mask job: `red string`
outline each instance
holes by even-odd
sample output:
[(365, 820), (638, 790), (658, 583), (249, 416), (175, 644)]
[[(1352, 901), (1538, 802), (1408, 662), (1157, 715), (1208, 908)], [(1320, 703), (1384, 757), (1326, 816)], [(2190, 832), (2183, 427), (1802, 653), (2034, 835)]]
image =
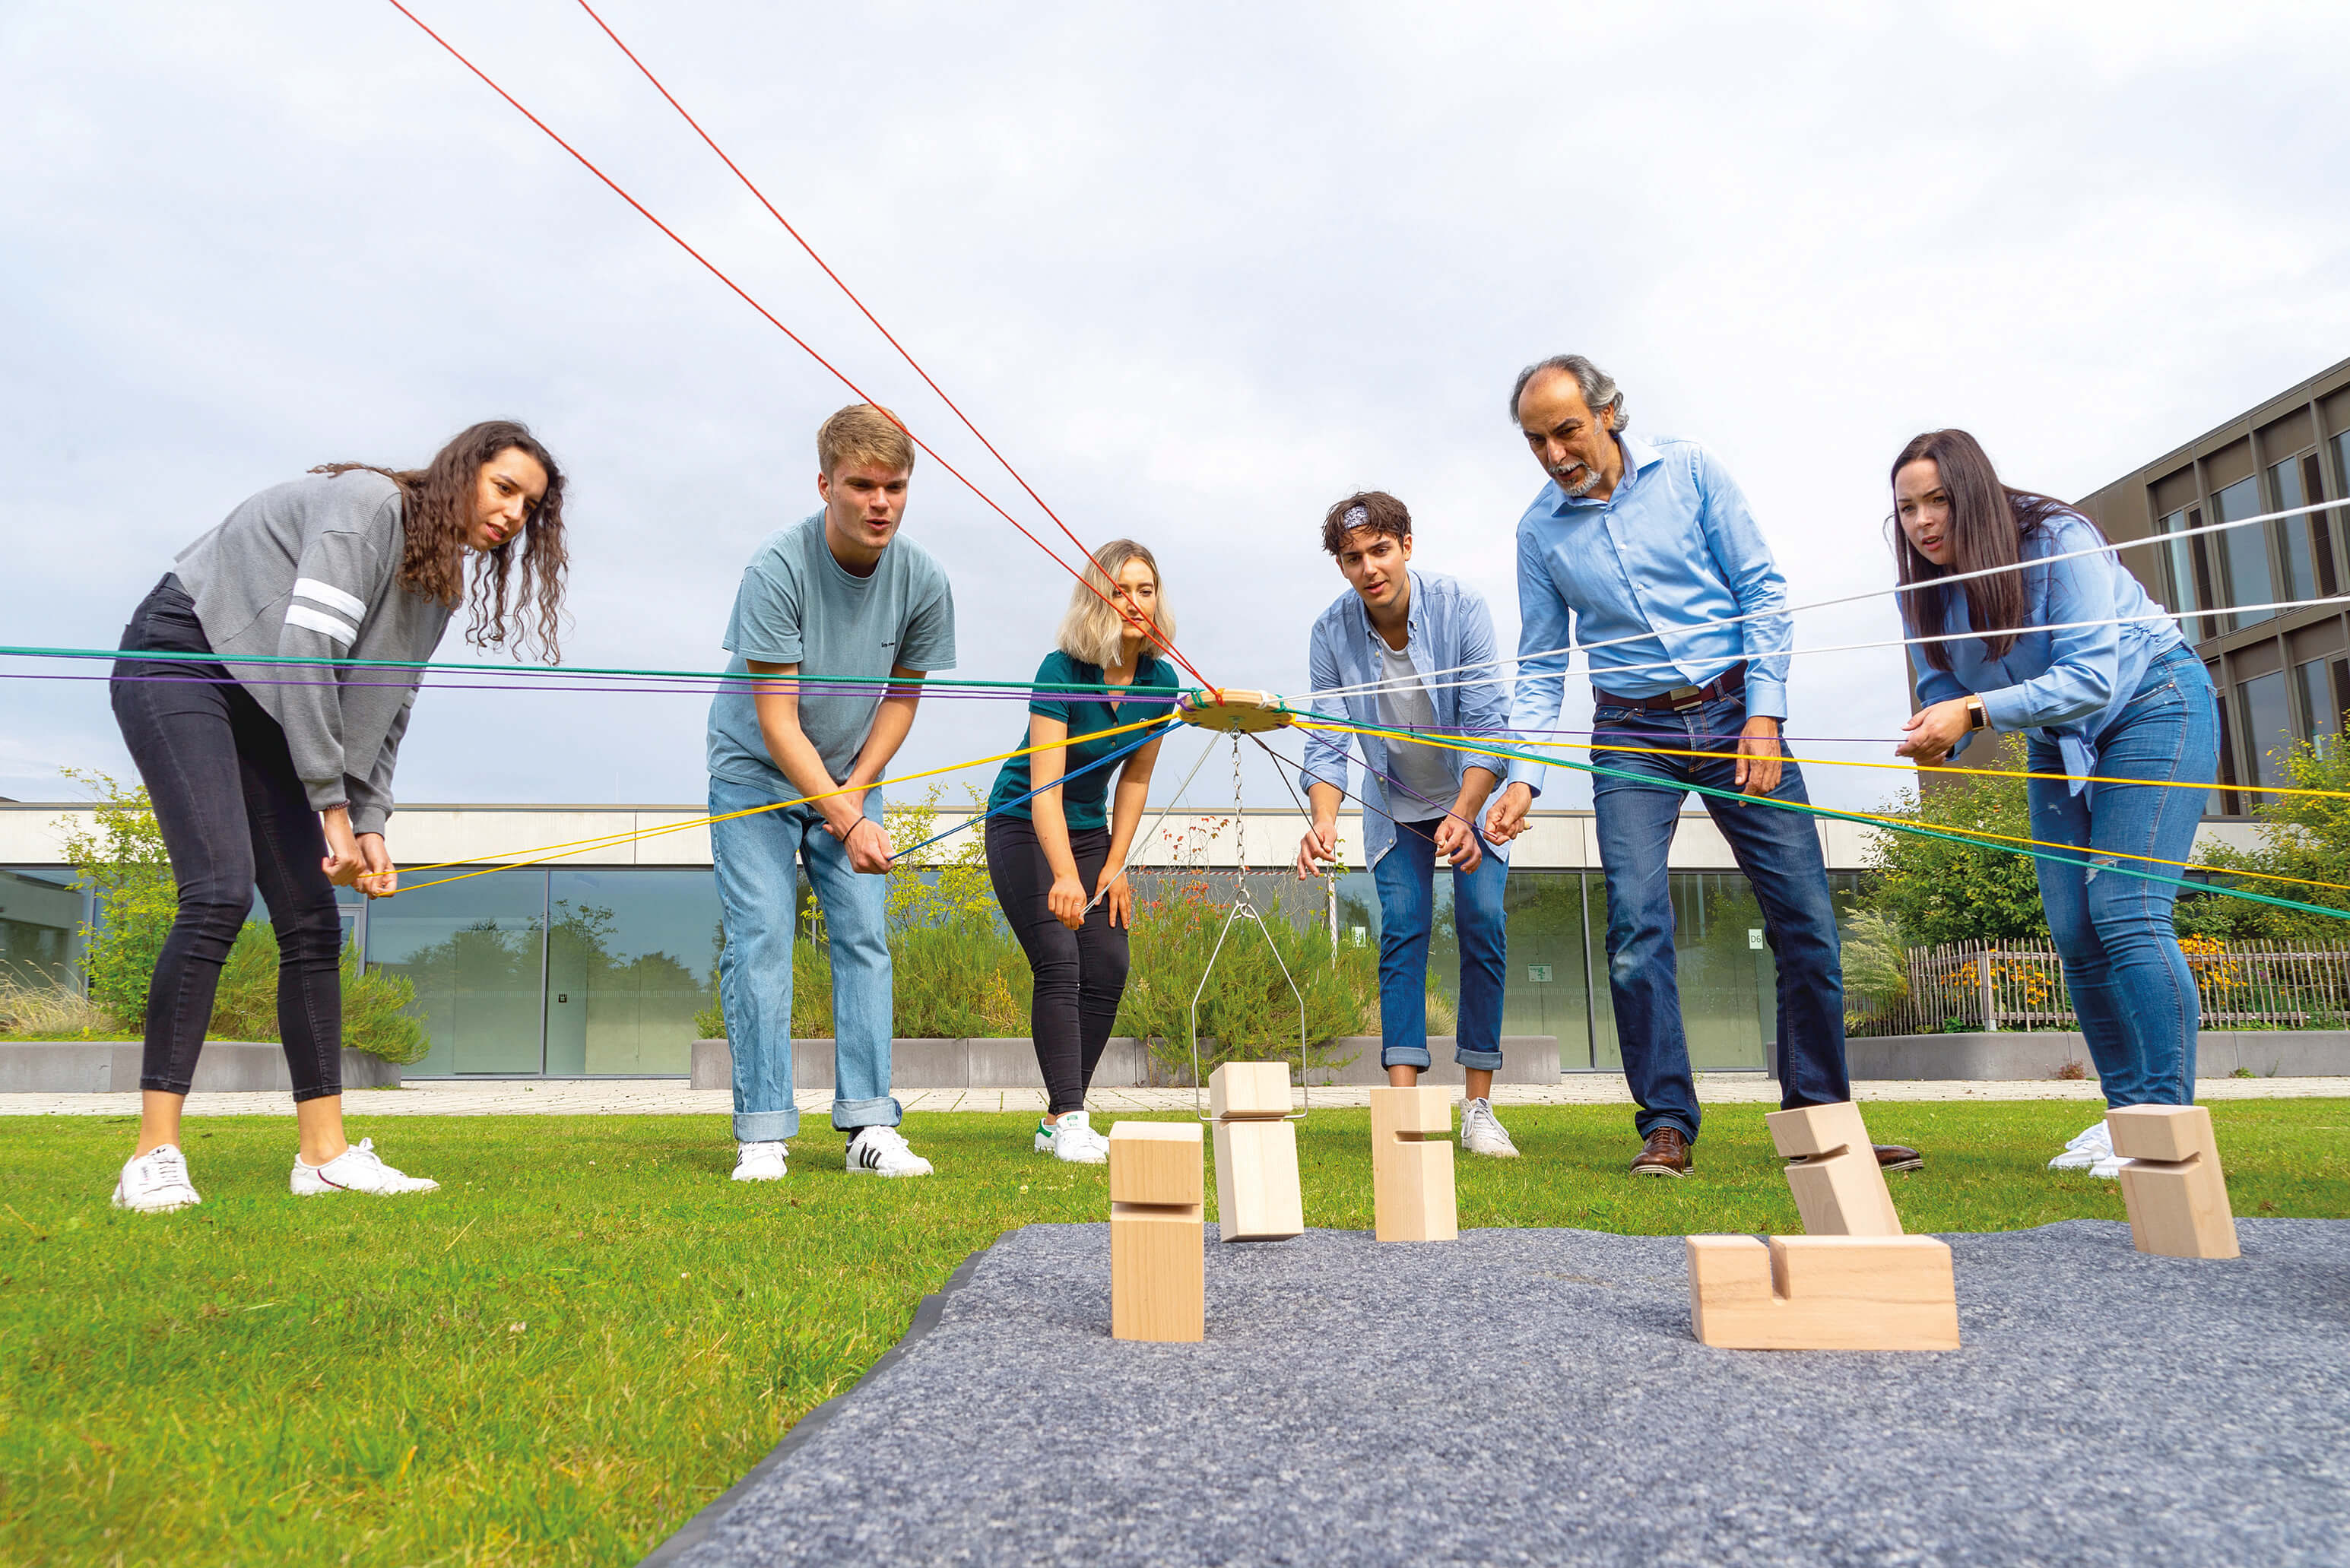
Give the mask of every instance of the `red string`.
[[(689, 254), (736, 296), (799, 347), (846, 387), (862, 401), (878, 409), (881, 407), (877, 400), (868, 394), (843, 372), (752, 296), (723, 271), (621, 187), (591, 161), (554, 130), (460, 51), (418, 16), (400, 0), (388, 0), (391, 5), (469, 71), (488, 87), (513, 108), (569, 154), (584, 168), (609, 189)], [(1118, 608), (1115, 602), (1087, 580), (1079, 568), (1072, 566), (1046, 544), (1029, 530), (971, 480), (906, 428), (901, 421), (895, 421), (893, 416), (893, 420), (908, 437), (922, 452), (931, 457), (986, 505), (1009, 523), (1025, 537), (1036, 545), (1082, 585), (1094, 593), (1115, 610)], [(1171, 657), (1196, 679), (1201, 681), (1203, 685), (1208, 684), (1205, 678), (1179, 652), (1170, 645), (1163, 644)], [(1011, 472), (1009, 463), (1004, 463), (1007, 472)], [(1122, 618), (1127, 612), (1119, 611)], [(1063, 532), (1067, 533), (1067, 529), (1063, 524)], [(995, 450), (990, 445), (989, 449), (992, 452)], [(1055, 517), (1055, 524), (1059, 524), (1059, 519)], [(868, 319), (872, 319), (868, 311)], [(929, 378), (925, 375), (923, 379), (928, 381)], [(609, 29), (606, 28), (607, 33), (609, 36)], [(1019, 478), (1015, 472), (1014, 478)], [(999, 453), (998, 461), (1003, 462)], [(962, 417), (958, 409), (958, 418)], [(969, 421), (965, 420), (965, 424), (969, 426)], [(1023, 481), (1023, 488), (1027, 488)], [(616, 45), (619, 41), (615, 37)], [(843, 284), (844, 293), (847, 287)], [(1080, 541), (1079, 547), (1084, 548)], [(864, 309), (860, 303), (859, 309)], [(1076, 535), (1071, 535), (1074, 542)], [(601, 26), (600, 17), (598, 24)], [(668, 96), (664, 90), (663, 97)], [(877, 320), (874, 325), (879, 326)], [(918, 374), (920, 369), (917, 366)], [(945, 394), (941, 393), (942, 400)], [(892, 338), (893, 346), (896, 339)], [(1050, 509), (1046, 508), (1049, 515)], [(654, 85), (659, 86), (657, 80)]]

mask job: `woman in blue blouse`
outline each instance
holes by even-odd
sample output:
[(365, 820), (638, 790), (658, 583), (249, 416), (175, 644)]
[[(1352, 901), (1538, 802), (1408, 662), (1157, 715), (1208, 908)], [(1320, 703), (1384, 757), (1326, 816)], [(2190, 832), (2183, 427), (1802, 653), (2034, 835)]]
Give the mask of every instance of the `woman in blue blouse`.
[[(1138, 732), (1060, 743), (1170, 713), (1175, 674), (1152, 650), (1170, 643), (1175, 632), (1153, 556), (1139, 543), (1115, 539), (1095, 553), (1036, 676), (1025, 745), (1052, 748), (1006, 761), (991, 794), (984, 846), (1001, 909), (1033, 969), (1032, 1040), (1050, 1098), (1034, 1141), (1035, 1151), (1085, 1164), (1107, 1161), (1108, 1142), (1089, 1127), (1084, 1097), (1115, 1023), (1128, 974), (1132, 890), (1121, 872), (1145, 803), (1160, 739), (1156, 732)], [(1161, 695), (1158, 702), (1056, 690), (1095, 684)], [(1139, 732), (1152, 737), (1120, 763), (1061, 781), (1132, 744)], [(1107, 800), (1112, 771), (1118, 777), (1114, 801)]]
[[(1914, 646), (1919, 704), (1898, 753), (1928, 766), (1962, 751), (1976, 729), (2026, 732), (2029, 772), (2028, 792), (2033, 837), (2083, 852), (2036, 861), (2047, 922), (2109, 1106), (2193, 1101), (2199, 994), (2172, 926), (2176, 884), (2082, 864), (2098, 855), (2148, 857), (2112, 863), (2168, 877), (2188, 857), (2217, 766), (2218, 719), (2214, 691), (2204, 669), (2163, 610), (2108, 551), (1938, 586), (1937, 577), (2095, 550), (2105, 539), (2088, 520), (2059, 501), (2002, 485), (1980, 444), (1965, 431), (1947, 430), (1913, 438), (1893, 465), (1899, 581), (1910, 636), (1972, 634)], [(2050, 1166), (2114, 1177), (2118, 1167), (2103, 1120), (2074, 1138)]]

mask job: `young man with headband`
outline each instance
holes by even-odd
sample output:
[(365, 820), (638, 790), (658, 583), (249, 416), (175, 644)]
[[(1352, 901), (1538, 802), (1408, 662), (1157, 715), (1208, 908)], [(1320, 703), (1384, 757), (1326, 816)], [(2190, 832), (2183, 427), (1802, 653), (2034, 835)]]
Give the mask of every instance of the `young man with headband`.
[(834, 413), (817, 433), (819, 512), (770, 536), (754, 554), (743, 579), (724, 641), (733, 675), (822, 678), (822, 681), (730, 680), (712, 706), (707, 737), (712, 851), (725, 936), (719, 989), (732, 1053), (738, 1181), (785, 1177), (787, 1140), (798, 1133), (792, 1061), (792, 958), (797, 921), (795, 857), (804, 863), (825, 917), (832, 976), (836, 1069), (832, 1125), (847, 1136), (847, 1169), (896, 1178), (932, 1173), (896, 1130), (903, 1112), (890, 1093), (893, 1002), (884, 893), (892, 849), (883, 826), (879, 779), (911, 728), (920, 689), (889, 682), (954, 666), (954, 609), (946, 575), (920, 546), (898, 537), (915, 453), (910, 439), (888, 411), (861, 403)]
[[(1503, 905), (1506, 849), (1481, 847), (1474, 827), (1477, 814), (1513, 766), (1502, 758), (1436, 744), (1363, 734), (1366, 852), (1380, 904), (1381, 1063), (1391, 1085), (1410, 1086), (1431, 1064), (1427, 1034), (1426, 992), (1437, 858), (1451, 865), (1461, 962), (1456, 1058), (1467, 1078), (1461, 1144), (1471, 1153), (1513, 1158), (1519, 1153), (1491, 1108), (1491, 1080), (1501, 1064), (1500, 1031), (1506, 969)], [(1319, 714), (1368, 729), (1418, 732), (1451, 741), (1473, 736), (1507, 739), (1508, 688), (1497, 667), (1491, 618), (1482, 596), (1453, 578), (1412, 568), (1412, 524), (1401, 501), (1371, 491), (1342, 499), (1326, 515), (1322, 541), (1351, 587), (1315, 623), (1310, 644), (1311, 686), (1340, 695), (1314, 703)], [(1295, 861), (1301, 878), (1338, 859), (1336, 817), (1348, 779), (1348, 737), (1310, 731), (1302, 778), (1310, 794), (1311, 820)], [(1466, 679), (1431, 675), (1465, 667), (1478, 672)]]

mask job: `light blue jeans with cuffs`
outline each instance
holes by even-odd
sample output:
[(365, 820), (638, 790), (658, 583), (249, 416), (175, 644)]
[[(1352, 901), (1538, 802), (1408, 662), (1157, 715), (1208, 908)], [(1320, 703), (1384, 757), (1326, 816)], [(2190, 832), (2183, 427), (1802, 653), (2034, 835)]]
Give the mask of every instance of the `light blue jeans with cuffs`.
[[(800, 1116), (795, 1102), (791, 1026), (796, 892), (795, 858), (804, 861), (826, 920), (832, 974), (836, 1067), (832, 1125), (839, 1130), (899, 1124), (902, 1108), (890, 1093), (893, 994), (885, 909), (886, 877), (858, 873), (814, 806), (795, 805), (712, 824), (712, 854), (725, 939), (719, 967), (720, 999), (732, 1054), (734, 1137), (742, 1142), (786, 1140), (797, 1135)], [(765, 790), (712, 777), (708, 799), (713, 818), (773, 804), (778, 797)], [(880, 820), (881, 796), (877, 790), (866, 795), (867, 815)]]

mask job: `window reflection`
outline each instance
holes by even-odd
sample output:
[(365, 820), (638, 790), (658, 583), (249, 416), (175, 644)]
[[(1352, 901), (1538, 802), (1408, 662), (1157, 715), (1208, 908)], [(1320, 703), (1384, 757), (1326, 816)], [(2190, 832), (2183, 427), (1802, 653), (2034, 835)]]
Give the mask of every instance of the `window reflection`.
[[(2256, 526), (2231, 528), (2218, 534), (2228, 575), (2230, 605), (2266, 605), (2276, 600), (2262, 527)], [(2262, 514), (2257, 480), (2249, 477), (2220, 491), (2212, 499), (2217, 522), (2231, 522)], [(2239, 628), (2273, 618), (2275, 611), (2262, 609), (2233, 618)]]
[(551, 874), (546, 1023), (546, 1071), (553, 1075), (671, 1075), (690, 1072), (695, 1015), (713, 998), (719, 910), (713, 876), (706, 870), (629, 868), (610, 871), (557, 870)]
[(2240, 687), (2243, 704), (2248, 749), (2251, 752), (2257, 783), (2266, 786), (2281, 786), (2286, 784), (2284, 759), (2294, 739), (2287, 700), (2286, 677), (2281, 670), (2242, 680)]
[[(432, 1039), (431, 1053), (407, 1075), (422, 1077), (473, 1074), (538, 1074), (542, 1069), (541, 997), (545, 974), (544, 933), (547, 874), (542, 869), (498, 869), (478, 876), (405, 890), (368, 911), (368, 955), (370, 966), (410, 979), (416, 990), (415, 1012)], [(452, 877), (468, 867), (452, 867), (433, 875)]]

